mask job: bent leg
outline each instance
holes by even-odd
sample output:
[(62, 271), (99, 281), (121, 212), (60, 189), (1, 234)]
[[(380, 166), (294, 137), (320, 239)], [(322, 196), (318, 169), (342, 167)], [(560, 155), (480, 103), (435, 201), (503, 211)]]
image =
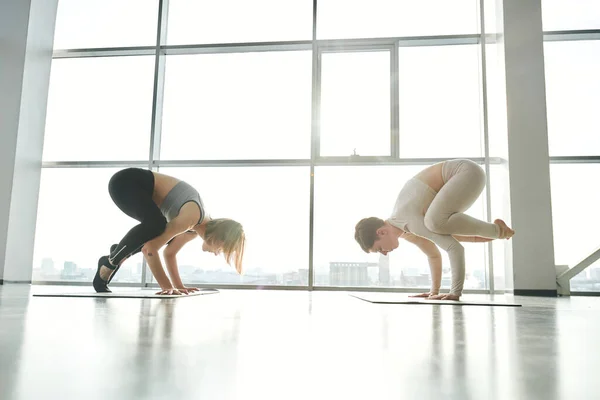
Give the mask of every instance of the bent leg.
[(160, 235), (166, 227), (166, 220), (152, 198), (154, 187), (154, 177), (151, 171), (135, 168), (127, 168), (114, 175), (109, 184), (109, 192), (116, 205), (127, 215), (139, 221), (138, 225), (134, 226), (111, 251), (109, 259), (112, 265), (119, 266), (129, 257), (139, 252), (146, 242)]
[(126, 259), (139, 252), (145, 243), (163, 233), (167, 223), (159, 208), (152, 199), (154, 184), (154, 178), (150, 171), (133, 168), (129, 168), (115, 173), (109, 184), (109, 192), (116, 205), (127, 215), (141, 222), (132, 228), (121, 240), (117, 245), (111, 246), (110, 255), (101, 257), (98, 263), (98, 269), (97, 276), (102, 280), (94, 279), (94, 286), (97, 291), (109, 291), (104, 286), (111, 281), (118, 269)]
[(445, 163), (442, 170), (444, 185), (434, 199), (426, 213), (424, 221), (427, 228), (435, 233), (442, 234), (472, 235), (490, 238), (500, 238), (502, 233), (498, 225), (479, 220), (463, 213), (473, 205), (486, 185), (485, 173), (479, 165), (469, 160), (452, 160)]

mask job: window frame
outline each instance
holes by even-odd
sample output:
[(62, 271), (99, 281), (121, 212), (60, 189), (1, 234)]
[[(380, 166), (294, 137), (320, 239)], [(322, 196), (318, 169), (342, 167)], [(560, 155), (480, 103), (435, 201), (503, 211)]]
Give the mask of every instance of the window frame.
[[(294, 165), (310, 167), (309, 257), (307, 264), (309, 269), (308, 286), (273, 286), (278, 289), (325, 290), (365, 290), (364, 288), (314, 286), (313, 248), (314, 238), (314, 175), (316, 166), (405, 165), (427, 165), (445, 160), (447, 158), (399, 158), (399, 112), (398, 61), (399, 47), (472, 44), (481, 46), (482, 58), (481, 67), (485, 72), (485, 44), (496, 43), (496, 35), (485, 35), (483, 15), (480, 15), (481, 28), (479, 32), (470, 34), (396, 37), (360, 39), (317, 39), (317, 11), (318, 0), (313, 0), (312, 40), (275, 42), (221, 43), (182, 45), (166, 45), (168, 0), (158, 0), (159, 5), (156, 42), (153, 46), (76, 49), (60, 49), (53, 52), (53, 59), (88, 57), (103, 57), (137, 55), (153, 55), (155, 60), (150, 147), (147, 161), (127, 160), (82, 162), (58, 161), (42, 163), (42, 168), (68, 168), (141, 166), (153, 170), (169, 166), (188, 167), (215, 166), (219, 167), (242, 166), (281, 166)], [(166, 55), (176, 54), (193, 54), (277, 51), (285, 50), (312, 50), (312, 95), (311, 152), (309, 159), (249, 159), (227, 160), (165, 160), (160, 158), (160, 150)], [(390, 50), (390, 94), (391, 98), (390, 145), (390, 156), (382, 157), (353, 156), (345, 157), (324, 157), (320, 155), (319, 112), (321, 54), (329, 52), (367, 51), (383, 49)], [(470, 158), (489, 169), (489, 164), (502, 164), (507, 160), (489, 157), (487, 133), (485, 82), (485, 73), (483, 80), (484, 89), (483, 100), (484, 139), (486, 143), (485, 157)], [(466, 290), (465, 293), (494, 293), (493, 268), (491, 255), (488, 260), (485, 290)], [(156, 287), (144, 263), (141, 287)], [(417, 288), (368, 288), (367, 290), (406, 292), (418, 290)], [(238, 288), (242, 285), (211, 285), (211, 287)], [(487, 191), (486, 195), (487, 207), (486, 218), (489, 218), (490, 199)]]

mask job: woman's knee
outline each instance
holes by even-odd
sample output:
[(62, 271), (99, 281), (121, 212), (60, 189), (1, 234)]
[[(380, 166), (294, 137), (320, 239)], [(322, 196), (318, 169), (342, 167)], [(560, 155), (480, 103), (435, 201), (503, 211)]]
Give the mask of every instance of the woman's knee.
[(481, 187), (485, 186), (486, 180), (486, 175), (484, 169), (478, 164), (470, 160), (465, 160), (464, 164), (471, 178), (470, 181), (476, 184)]

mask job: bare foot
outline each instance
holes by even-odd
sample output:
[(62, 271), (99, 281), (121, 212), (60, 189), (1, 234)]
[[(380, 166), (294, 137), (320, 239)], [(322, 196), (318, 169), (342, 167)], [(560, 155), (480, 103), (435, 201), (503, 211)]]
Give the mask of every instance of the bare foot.
[(495, 219), (494, 224), (498, 225), (500, 229), (500, 235), (499, 239), (509, 239), (513, 236), (515, 232), (509, 227), (508, 227), (504, 221), (500, 219)]

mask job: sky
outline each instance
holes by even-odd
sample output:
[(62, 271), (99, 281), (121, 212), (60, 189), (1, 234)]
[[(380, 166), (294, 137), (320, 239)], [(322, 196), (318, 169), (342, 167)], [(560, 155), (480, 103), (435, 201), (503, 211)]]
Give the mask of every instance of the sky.
[[(167, 56), (161, 149), (162, 160), (310, 158), (312, 51), (274, 52)], [(148, 160), (154, 69), (154, 56), (97, 58), (53, 60), (44, 150), (44, 161)], [(480, 45), (403, 47), (399, 48), (400, 156), (407, 158), (432, 157), (479, 157), (483, 156)], [(236, 218), (245, 226), (248, 238), (246, 268), (275, 272), (308, 268), (310, 169), (305, 166), (282, 167), (163, 168), (159, 171), (184, 179), (198, 189), (211, 216)], [(59, 268), (63, 261), (74, 261), (82, 267), (92, 266), (136, 222), (119, 212), (106, 192), (109, 178), (118, 168), (43, 169), (39, 206), (34, 266), (38, 268), (43, 257), (53, 257)], [(335, 155), (389, 155), (390, 97), (389, 50), (326, 54), (322, 55), (321, 130), (321, 155)], [(388, 217), (402, 184), (423, 167), (404, 166), (317, 167), (315, 171), (314, 263), (316, 271), (327, 271), (329, 261), (378, 262), (378, 256), (363, 254), (353, 237), (355, 223), (364, 216)], [(592, 107), (600, 102), (600, 41), (545, 42), (550, 155), (600, 155), (597, 112)], [(312, 33), (312, 1), (263, 1), (249, 2), (239, 1), (201, 2), (170, 0), (167, 44), (186, 44), (294, 40), (310, 40)], [(318, 1), (318, 39), (478, 33), (477, 1), (372, 1), (367, 8), (362, 1)], [(87, 2), (60, 0), (54, 48), (107, 47), (153, 45), (156, 39), (157, 2), (147, 0)], [(598, 213), (585, 212), (600, 205), (600, 195), (592, 183), (600, 174), (599, 165), (552, 165), (551, 170), (556, 263), (574, 263), (597, 247), (595, 226), (600, 224)], [(593, 1), (543, 0), (544, 30), (599, 28), (600, 5)], [(412, 246), (404, 242), (390, 257), (392, 274), (412, 266), (427, 271), (427, 260)], [(201, 241), (192, 241), (180, 254), (180, 263), (229, 270), (222, 259), (200, 253)], [(487, 258), (483, 244), (467, 244), (467, 272), (483, 269)], [(483, 219), (483, 194), (467, 213)], [(492, 194), (501, 197), (503, 188), (493, 187), (496, 175), (492, 175)], [(495, 74), (488, 73), (488, 84), (493, 87)], [(492, 155), (501, 145), (491, 140)], [(501, 251), (494, 251), (495, 259), (503, 261)], [(490, 122), (499, 108), (490, 108)], [(487, 18), (489, 31), (493, 31), (492, 18)], [(141, 262), (140, 254), (127, 264)], [(242, 12), (231, 14), (233, 6)]]

